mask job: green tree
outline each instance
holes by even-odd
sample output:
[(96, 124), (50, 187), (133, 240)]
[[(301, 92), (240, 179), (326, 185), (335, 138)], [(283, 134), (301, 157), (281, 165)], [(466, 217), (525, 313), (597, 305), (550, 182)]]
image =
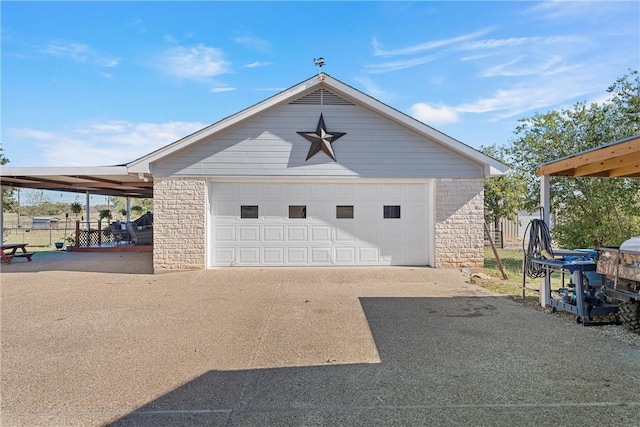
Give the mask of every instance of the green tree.
[[(521, 120), (515, 131), (515, 137), (506, 151), (511, 164), (527, 185), (527, 191), (524, 204), (525, 210), (534, 211), (539, 207), (539, 180), (536, 174), (537, 167), (541, 164), (640, 133), (640, 78), (637, 69), (619, 79), (607, 89), (611, 94), (610, 101), (600, 104), (576, 103), (573, 108), (536, 114), (532, 117)], [(640, 234), (640, 179), (582, 177), (578, 178), (552, 177), (551, 182), (551, 209), (555, 219), (552, 237), (563, 247), (571, 248), (607, 245), (617, 245), (631, 236)]]
[[(514, 220), (517, 216), (518, 211), (522, 208), (526, 191), (526, 184), (522, 177), (510, 169), (508, 172), (500, 176), (486, 178), (484, 181), (484, 196), (485, 218), (485, 223), (492, 223), (498, 226), (500, 219), (505, 219)], [(482, 152), (496, 159), (508, 164), (506, 157), (507, 153), (506, 148), (494, 145), (486, 147), (480, 147)]]
[[(10, 212), (17, 212), (18, 206), (17, 200), (14, 195), (15, 191), (13, 187), (2, 188), (2, 195), (3, 211)], [(9, 163), (9, 159), (4, 155), (2, 146), (0, 146), (0, 165), (4, 165)]]
[[(132, 199), (130, 207), (131, 211), (132, 219), (134, 219), (138, 216), (149, 211), (153, 211), (153, 199), (149, 198), (139, 198), (137, 199)], [(126, 214), (126, 197), (112, 197), (111, 202), (112, 208), (115, 212), (119, 212), (124, 217)]]

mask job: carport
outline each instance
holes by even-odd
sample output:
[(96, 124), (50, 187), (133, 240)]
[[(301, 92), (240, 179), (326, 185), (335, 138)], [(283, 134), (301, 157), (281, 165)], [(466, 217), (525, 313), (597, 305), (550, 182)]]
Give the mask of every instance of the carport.
[[(540, 199), (545, 223), (549, 225), (550, 207), (550, 180), (551, 176), (575, 177), (636, 178), (640, 178), (640, 134), (623, 139), (543, 164), (538, 167), (537, 174), (540, 178)], [(543, 279), (541, 284), (540, 301), (542, 306), (548, 305), (550, 284)]]
[[(113, 166), (87, 167), (3, 167), (0, 171), (1, 187), (10, 187), (81, 193), (86, 194), (86, 222), (88, 228), (90, 219), (88, 213), (90, 195), (114, 196), (127, 198), (127, 215), (129, 215), (129, 205), (130, 197), (139, 198), (153, 198), (153, 178), (150, 174), (136, 173), (129, 173), (126, 165), (117, 165)], [(0, 199), (0, 229), (4, 228), (2, 213), (2, 202)]]

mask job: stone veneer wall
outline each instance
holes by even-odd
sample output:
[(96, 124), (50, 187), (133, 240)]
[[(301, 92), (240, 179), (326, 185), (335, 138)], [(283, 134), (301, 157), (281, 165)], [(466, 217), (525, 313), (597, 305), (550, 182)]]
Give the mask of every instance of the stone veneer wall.
[(204, 178), (155, 178), (154, 183), (154, 242), (153, 257), (154, 271), (178, 269), (202, 269), (206, 267), (206, 182)]
[(435, 218), (435, 257), (436, 267), (483, 267), (484, 261), (484, 188), (482, 179), (436, 179), (435, 200), (436, 207)]

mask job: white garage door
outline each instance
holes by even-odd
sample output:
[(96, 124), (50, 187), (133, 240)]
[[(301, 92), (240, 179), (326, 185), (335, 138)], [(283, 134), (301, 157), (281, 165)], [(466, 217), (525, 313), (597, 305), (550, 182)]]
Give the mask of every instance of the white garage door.
[(209, 185), (210, 206), (209, 265), (214, 266), (255, 266), (378, 265), (427, 265), (430, 258), (430, 229), (429, 183), (362, 183), (358, 184), (326, 183), (213, 183)]

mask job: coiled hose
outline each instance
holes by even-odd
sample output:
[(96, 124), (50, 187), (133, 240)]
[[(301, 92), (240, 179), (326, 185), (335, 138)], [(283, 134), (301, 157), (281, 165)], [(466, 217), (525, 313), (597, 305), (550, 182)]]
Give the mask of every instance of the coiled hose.
[(548, 226), (542, 219), (532, 219), (525, 230), (525, 235), (529, 234), (528, 246), (525, 252), (525, 240), (523, 239), (524, 262), (523, 263), (524, 274), (531, 278), (540, 278), (545, 276), (545, 268), (541, 265), (533, 262), (534, 259), (553, 258), (553, 253), (551, 245), (551, 238)]

